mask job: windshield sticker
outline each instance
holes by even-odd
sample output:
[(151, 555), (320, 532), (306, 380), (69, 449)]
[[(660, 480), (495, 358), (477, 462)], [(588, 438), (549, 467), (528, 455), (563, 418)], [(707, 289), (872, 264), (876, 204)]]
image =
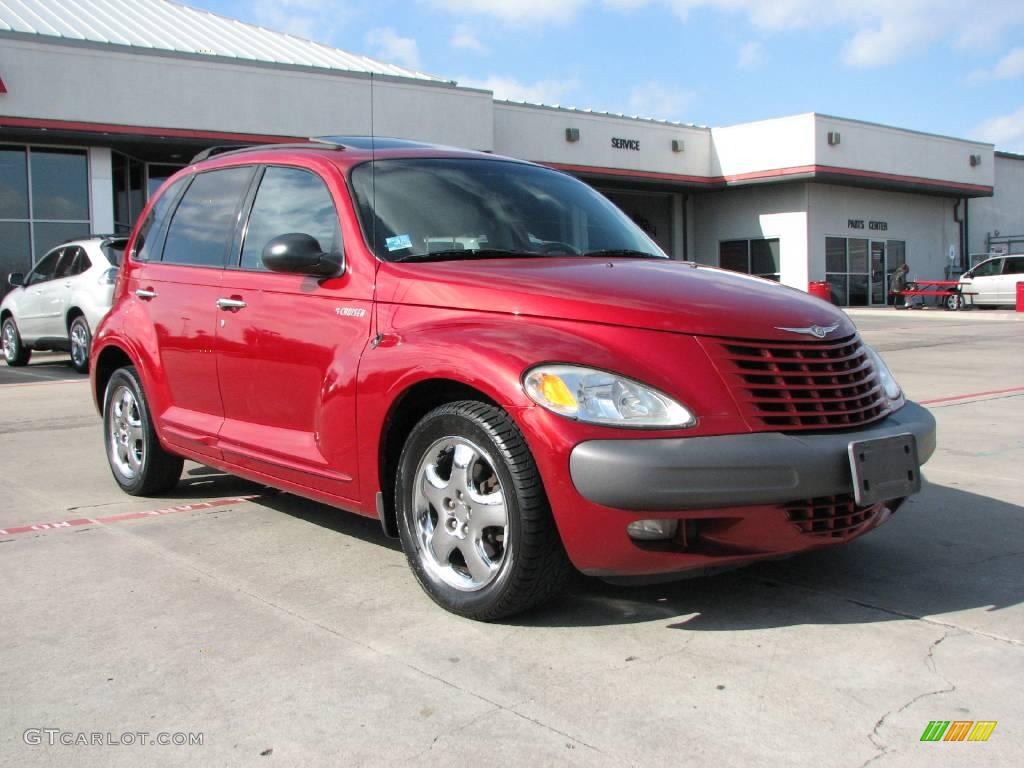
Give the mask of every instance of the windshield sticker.
[(386, 246), (389, 252), (392, 251), (404, 249), (412, 247), (412, 242), (408, 233), (387, 238), (385, 241)]

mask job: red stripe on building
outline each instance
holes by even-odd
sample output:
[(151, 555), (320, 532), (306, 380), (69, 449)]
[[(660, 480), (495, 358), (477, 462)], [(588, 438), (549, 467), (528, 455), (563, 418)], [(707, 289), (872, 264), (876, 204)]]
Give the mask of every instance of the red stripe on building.
[(59, 120), (0, 116), (0, 126), (112, 134), (207, 140), (236, 141), (251, 143), (280, 143), (305, 140), (309, 137), (304, 137), (171, 128), (131, 125), (125, 125)]

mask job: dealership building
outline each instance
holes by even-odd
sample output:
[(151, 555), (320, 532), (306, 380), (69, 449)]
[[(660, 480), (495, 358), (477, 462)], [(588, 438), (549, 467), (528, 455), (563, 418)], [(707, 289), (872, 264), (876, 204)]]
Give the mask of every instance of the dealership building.
[(321, 134), (394, 136), (476, 149), (533, 161), (571, 173), (604, 192), (672, 256), (764, 276), (806, 290), (810, 281), (828, 280), (837, 304), (885, 304), (887, 275), (905, 261), (913, 278), (939, 279), (968, 267), (972, 253), (1024, 252), (1024, 156), (998, 152), (989, 144), (811, 113), (717, 129), (595, 112), (495, 100), (492, 93), (163, 0), (78, 0), (74, 5), (22, 0), (0, 6), (0, 272), (23, 271), (58, 242), (93, 232), (127, 231), (160, 183), (209, 146), (291, 141)]

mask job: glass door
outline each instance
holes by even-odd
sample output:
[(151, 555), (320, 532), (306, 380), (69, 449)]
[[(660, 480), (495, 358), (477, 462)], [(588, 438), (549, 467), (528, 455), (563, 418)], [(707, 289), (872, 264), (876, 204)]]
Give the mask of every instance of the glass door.
[(870, 245), (870, 305), (875, 306), (884, 306), (887, 302), (887, 294), (886, 243), (882, 241), (872, 241)]

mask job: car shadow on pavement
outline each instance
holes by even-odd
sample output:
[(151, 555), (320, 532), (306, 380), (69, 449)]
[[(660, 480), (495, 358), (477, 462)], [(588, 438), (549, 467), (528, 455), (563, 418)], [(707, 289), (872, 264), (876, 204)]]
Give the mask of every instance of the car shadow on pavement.
[(927, 485), (923, 493), (909, 502), (883, 527), (847, 545), (816, 551), (784, 560), (760, 563), (715, 576), (644, 586), (613, 586), (597, 579), (580, 578), (563, 597), (538, 610), (513, 619), (510, 623), (522, 626), (597, 626), (663, 621), (671, 628), (687, 631), (730, 631), (816, 624), (871, 623), (973, 611), (972, 621), (997, 624), (1000, 618), (984, 616), (1024, 603), (1024, 579), (1021, 568), (1024, 546), (1024, 507), (946, 486)]

